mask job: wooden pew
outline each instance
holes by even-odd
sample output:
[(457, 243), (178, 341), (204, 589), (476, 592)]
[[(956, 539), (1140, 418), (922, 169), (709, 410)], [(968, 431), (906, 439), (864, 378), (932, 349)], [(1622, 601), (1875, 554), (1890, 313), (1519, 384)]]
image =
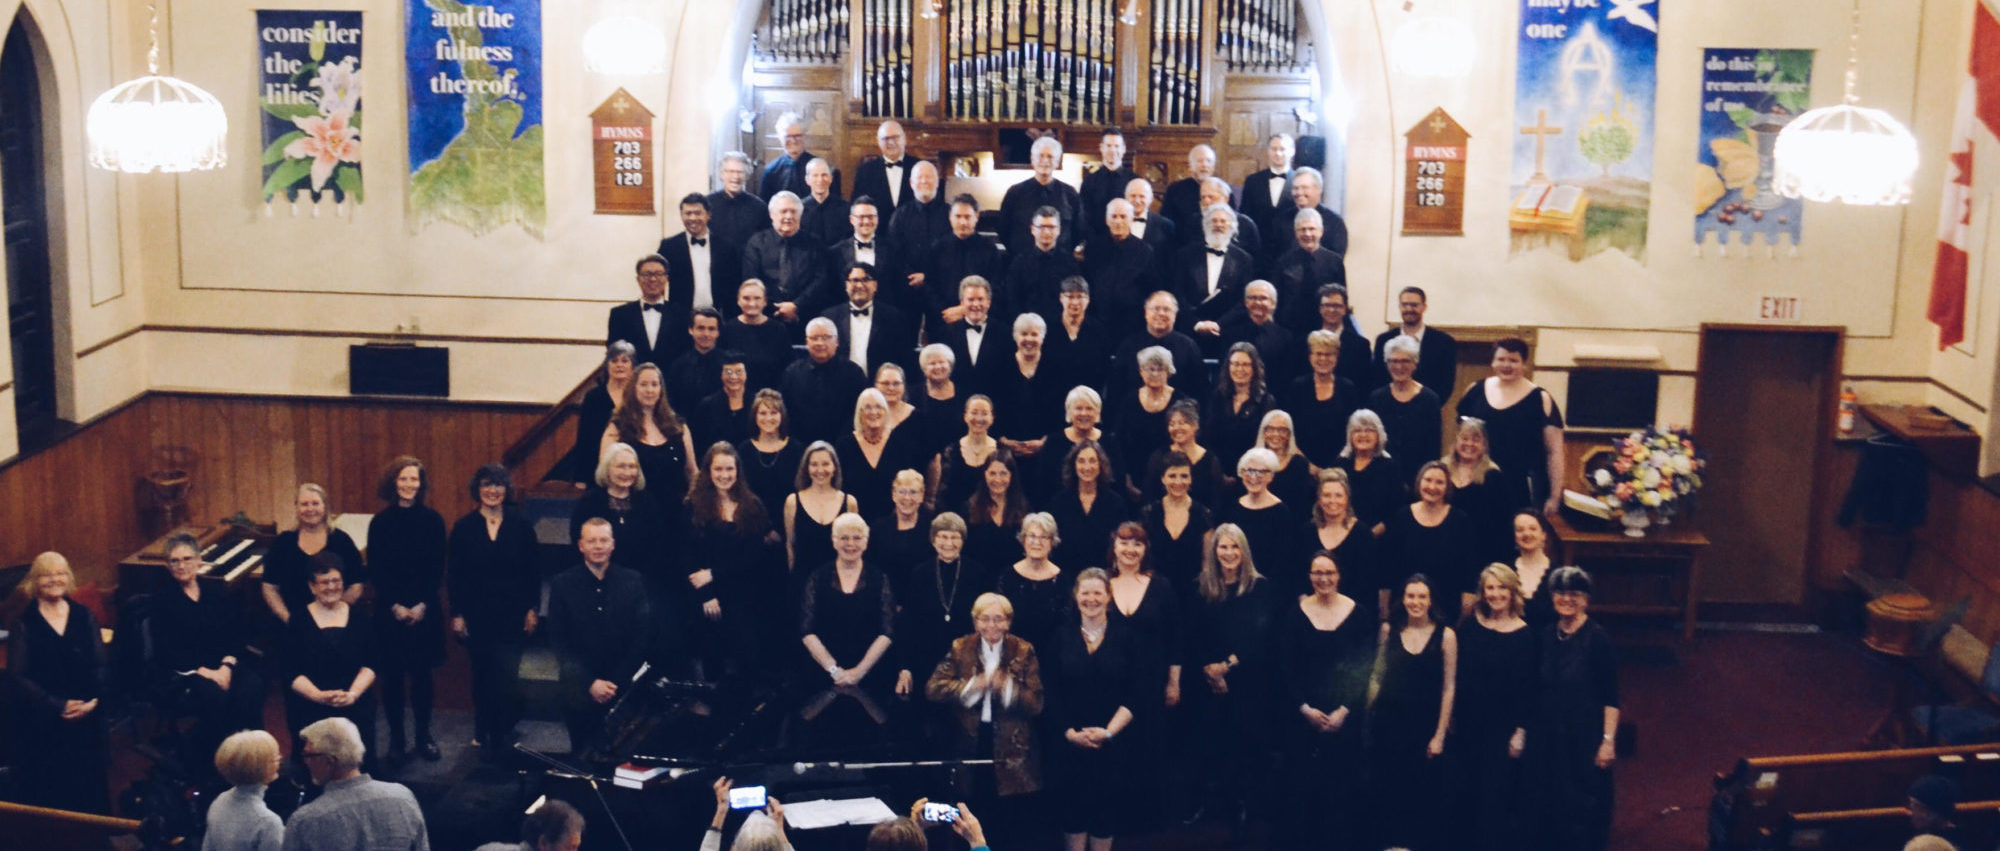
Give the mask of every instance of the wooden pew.
[(1744, 849), (1760, 847), (1783, 832), (1789, 815), (1903, 807), (1909, 785), (1926, 774), (1939, 773), (1959, 782), (1962, 800), (2000, 800), (2000, 745), (1905, 749), (1749, 758), (1740, 761), (1730, 772), (1716, 774), (1711, 824), (1718, 834), (1719, 848)]
[[(1914, 835), (1908, 808), (1899, 806), (1846, 810), (1796, 813), (1788, 817), (1781, 847), (1798, 851), (1894, 851)], [(1984, 849), (1993, 847), (1996, 835), (2000, 835), (2000, 800), (1960, 803), (1956, 823), (1960, 829), (1961, 849)]]
[[(76, 812), (0, 802), (0, 851), (45, 851), (49, 849), (110, 849), (114, 838), (131, 837), (140, 830), (142, 822)], [(121, 844), (129, 848), (133, 843), (128, 839)]]

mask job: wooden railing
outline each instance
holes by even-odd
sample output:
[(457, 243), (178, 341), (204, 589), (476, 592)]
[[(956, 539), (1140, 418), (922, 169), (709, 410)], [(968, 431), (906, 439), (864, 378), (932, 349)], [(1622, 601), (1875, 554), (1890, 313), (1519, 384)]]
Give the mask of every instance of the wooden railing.
[(502, 453), (501, 463), (509, 469), (517, 483), (537, 483), (547, 470), (530, 471), (521, 468), (548, 442), (560, 434), (563, 425), (576, 415), (583, 399), (602, 377), (604, 371), (600, 367), (592, 370), (561, 398)]

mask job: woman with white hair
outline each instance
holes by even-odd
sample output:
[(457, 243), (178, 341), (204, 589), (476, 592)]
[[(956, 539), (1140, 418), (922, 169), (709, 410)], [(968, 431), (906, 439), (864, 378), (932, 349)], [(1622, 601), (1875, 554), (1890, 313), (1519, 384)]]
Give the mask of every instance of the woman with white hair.
[(1437, 389), (1426, 387), (1414, 379), (1421, 350), (1417, 340), (1407, 335), (1399, 335), (1386, 343), (1383, 352), (1389, 383), (1369, 393), (1367, 407), (1382, 417), (1386, 436), (1409, 458), (1433, 458), (1440, 450), (1442, 437), (1440, 393), (1449, 393), (1449, 388)]
[(858, 514), (843, 513), (831, 523), (835, 558), (814, 571), (805, 582), (800, 597), (801, 620), (799, 627), (802, 643), (819, 673), (818, 682), (835, 687), (859, 687), (885, 692), (892, 681), (891, 665), (880, 665), (893, 642), (895, 604), (887, 576), (865, 560), (870, 528)]
[(1385, 532), (1388, 518), (1408, 504), (1408, 482), (1399, 463), (1390, 453), (1381, 418), (1370, 409), (1362, 408), (1349, 417), (1346, 429), (1346, 442), (1336, 466), (1347, 473), (1351, 490), (1353, 512), (1365, 528), (1378, 537)]
[[(1170, 408), (1180, 400), (1191, 398), (1168, 383), (1175, 370), (1171, 354), (1164, 346), (1149, 346), (1139, 351), (1136, 358), (1141, 384), (1131, 395), (1115, 400), (1108, 422), (1122, 436), (1124, 457), (1136, 462), (1147, 461), (1168, 442), (1167, 419)], [(1144, 477), (1142, 470), (1125, 470), (1120, 473), (1131, 476), (1143, 491), (1150, 488), (1139, 480)]]
[(1268, 449), (1257, 447), (1244, 452), (1237, 463), (1236, 471), (1244, 492), (1235, 499), (1226, 501), (1217, 515), (1217, 523), (1234, 524), (1244, 532), (1251, 548), (1265, 564), (1276, 566), (1286, 564), (1291, 537), (1299, 522), (1293, 508), (1269, 488), (1279, 464), (1275, 453)]
[(942, 343), (929, 343), (918, 352), (918, 363), (923, 382), (921, 393), (912, 393), (913, 403), (921, 410), (924, 423), (920, 446), (925, 452), (935, 451), (957, 436), (968, 394), (955, 383), (956, 355), (950, 347)]
[(614, 560), (617, 564), (634, 570), (664, 589), (667, 548), (662, 520), (666, 512), (650, 488), (637, 452), (628, 444), (614, 443), (601, 454), (594, 476), (595, 486), (585, 492), (573, 506), (570, 527), (572, 545), (580, 539), (584, 522), (594, 517), (605, 518), (611, 525), (616, 548)]
[(907, 452), (911, 444), (892, 438), (888, 401), (880, 390), (871, 387), (861, 391), (855, 400), (852, 431), (840, 437), (835, 446), (847, 492), (856, 498), (858, 513), (865, 517), (878, 517), (892, 509), (891, 483), (898, 472), (917, 463)]
[(518, 844), (496, 842), (481, 846), (475, 851), (570, 851), (580, 847), (585, 826), (581, 813), (564, 801), (544, 797), (536, 806), (530, 809), (522, 822), (521, 840)]
[(972, 604), (971, 633), (955, 639), (929, 676), (923, 692), (930, 701), (951, 707), (955, 720), (954, 751), (966, 759), (994, 759), (993, 771), (960, 772), (961, 782), (971, 781), (965, 790), (982, 799), (1029, 794), (1041, 789), (1040, 754), (1034, 720), (1043, 710), (1043, 689), (1037, 652), (1028, 641), (1010, 632), (1015, 610), (1007, 597), (988, 591), (979, 595)]
[(1041, 454), (1041, 467), (1036, 477), (1040, 490), (1030, 494), (1039, 503), (1046, 503), (1062, 485), (1064, 463), (1074, 448), (1087, 441), (1099, 443), (1103, 460), (1117, 481), (1122, 481), (1125, 471), (1122, 443), (1117, 435), (1102, 428), (1104, 409), (1101, 395), (1089, 385), (1076, 384), (1065, 394), (1064, 407), (1065, 427), (1050, 434)]
[(1298, 442), (1293, 418), (1287, 411), (1275, 409), (1265, 414), (1259, 426), (1259, 446), (1270, 450), (1278, 459), (1270, 489), (1289, 505), (1296, 508), (1308, 505), (1313, 500), (1315, 468), (1304, 454)]
[(6, 681), (13, 699), (9, 722), (13, 735), (12, 759), (19, 803), (100, 814), (109, 814), (105, 772), (107, 765), (105, 715), (97, 710), (108, 688), (105, 647), (95, 614), (70, 598), (76, 579), (65, 557), (52, 551), (37, 555), (15, 593), (32, 601), (8, 629)]
[(264, 730), (243, 730), (224, 739), (214, 755), (214, 764), (221, 778), (232, 787), (214, 798), (206, 815), (202, 851), (280, 851), (283, 837), (283, 820), (266, 806), (264, 798), (267, 786), (279, 776), (282, 759), (276, 739)]
[(1042, 345), (1047, 332), (1046, 322), (1036, 313), (1024, 313), (1015, 318), (1012, 329), (1015, 349), (1012, 357), (982, 364), (981, 384), (995, 403), (996, 421), (993, 430), (1003, 446), (1029, 466), (1051, 435), (1061, 429), (1064, 397), (1070, 383), (1061, 366), (1044, 363)]
[(1022, 557), (1000, 572), (995, 589), (1012, 603), (1014, 632), (1041, 647), (1051, 635), (1062, 614), (1065, 605), (1063, 571), (1051, 558), (1061, 539), (1055, 519), (1047, 511), (1029, 514), (1021, 520), (1018, 536)]

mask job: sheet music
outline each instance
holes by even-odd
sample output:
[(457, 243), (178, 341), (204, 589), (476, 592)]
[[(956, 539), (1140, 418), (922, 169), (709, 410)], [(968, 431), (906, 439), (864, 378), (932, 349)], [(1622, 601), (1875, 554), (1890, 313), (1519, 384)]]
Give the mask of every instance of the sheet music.
[(870, 797), (860, 799), (818, 800), (785, 804), (784, 812), (787, 823), (795, 828), (808, 830), (845, 825), (871, 825), (895, 819), (897, 815), (879, 798)]

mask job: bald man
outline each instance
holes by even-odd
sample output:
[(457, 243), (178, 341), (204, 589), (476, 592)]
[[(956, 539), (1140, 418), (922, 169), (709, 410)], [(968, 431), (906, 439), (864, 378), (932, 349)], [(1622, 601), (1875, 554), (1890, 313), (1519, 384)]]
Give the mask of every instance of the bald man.
[(880, 123), (876, 134), (879, 156), (871, 156), (862, 161), (856, 172), (855, 197), (867, 195), (876, 201), (879, 212), (887, 219), (905, 203), (913, 198), (912, 181), (918, 160), (907, 155), (906, 148), (907, 135), (899, 122), (891, 120)]
[[(1176, 223), (1182, 244), (1200, 243), (1202, 228), (1193, 224), (1201, 220), (1201, 210), (1208, 206), (1201, 201), (1201, 182), (1216, 175), (1217, 155), (1210, 145), (1200, 144), (1190, 149), (1187, 160), (1188, 176), (1171, 183), (1164, 194), (1162, 211)], [(1231, 188), (1228, 202), (1233, 209), (1239, 206)]]
[[(950, 234), (949, 212), (950, 204), (941, 191), (941, 180), (936, 166), (926, 161), (919, 161), (913, 168), (911, 187), (913, 196), (890, 212), (884, 200), (875, 199), (878, 212), (886, 224), (887, 238), (904, 257), (913, 259), (937, 240)], [(922, 273), (912, 268), (910, 286), (921, 286)]]
[(1086, 244), (1082, 272), (1090, 283), (1092, 312), (1117, 339), (1123, 339), (1142, 325), (1141, 300), (1156, 289), (1161, 289), (1158, 260), (1151, 246), (1132, 233), (1133, 205), (1122, 197), (1108, 202), (1098, 233)]
[(1156, 258), (1167, 258), (1180, 244), (1177, 233), (1180, 225), (1161, 212), (1153, 209), (1154, 193), (1151, 181), (1142, 177), (1128, 182), (1124, 195), (1125, 200), (1132, 205), (1134, 211), (1132, 233), (1153, 247)]
[(806, 180), (811, 194), (804, 196), (800, 230), (807, 238), (820, 245), (830, 245), (851, 235), (849, 204), (838, 195), (830, 163), (821, 157), (808, 162), (805, 168)]

